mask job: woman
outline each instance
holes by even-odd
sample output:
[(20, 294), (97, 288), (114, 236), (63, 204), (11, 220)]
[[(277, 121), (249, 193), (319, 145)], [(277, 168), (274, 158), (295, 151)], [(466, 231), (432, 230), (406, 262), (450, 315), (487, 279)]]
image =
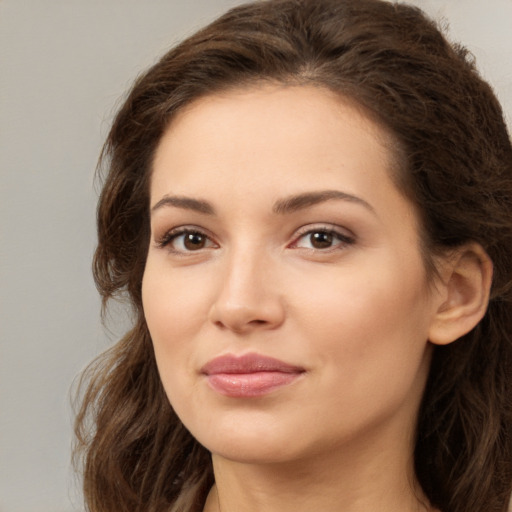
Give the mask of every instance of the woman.
[(105, 305), (112, 296), (128, 296), (134, 311), (134, 328), (92, 367), (77, 424), (79, 447), (85, 459), (84, 490), (90, 511), (378, 511), (506, 512), (512, 483), (511, 389), (512, 147), (498, 102), (462, 47), (449, 46), (435, 25), (416, 8), (374, 0), (268, 0), (237, 7), (175, 48), (137, 81), (115, 120), (102, 157), (108, 168), (98, 210), (99, 243), (95, 260), (95, 277)]

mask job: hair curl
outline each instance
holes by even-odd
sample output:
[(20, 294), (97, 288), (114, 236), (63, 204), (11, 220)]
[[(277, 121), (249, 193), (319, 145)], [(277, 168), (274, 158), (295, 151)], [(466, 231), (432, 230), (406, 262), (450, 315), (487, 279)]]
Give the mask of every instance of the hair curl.
[(114, 121), (100, 160), (106, 172), (97, 214), (98, 245), (94, 261), (94, 275), (105, 306), (111, 297), (127, 295), (134, 310), (134, 328), (90, 368), (82, 379), (86, 388), (76, 422), (77, 454), (83, 456), (85, 498), (91, 512), (151, 512), (200, 510), (213, 479), (209, 453), (193, 439), (173, 412), (159, 380), (152, 345), (142, 310), (141, 284), (149, 238), (149, 182), (153, 156), (161, 136), (177, 111), (194, 100), (217, 91), (260, 81), (324, 86), (358, 103), (394, 135), (400, 163), (398, 184), (419, 210), (427, 256), (472, 241), (480, 243), (494, 262), (494, 277), (489, 308), (481, 324), (450, 346), (436, 347), (419, 417), (415, 453), (417, 478), (430, 502), (444, 512), (506, 512), (512, 484), (512, 324), (511, 299), (512, 277), (512, 147), (500, 106), (489, 85), (479, 77), (470, 54), (461, 46), (449, 44), (437, 26), (415, 7), (376, 0), (262, 0), (235, 8), (167, 53), (136, 82)]

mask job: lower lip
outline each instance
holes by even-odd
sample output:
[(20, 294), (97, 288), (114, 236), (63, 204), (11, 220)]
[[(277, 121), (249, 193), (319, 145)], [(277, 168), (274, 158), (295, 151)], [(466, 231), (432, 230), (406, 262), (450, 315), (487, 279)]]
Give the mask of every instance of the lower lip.
[(226, 373), (212, 374), (207, 376), (208, 383), (213, 390), (223, 395), (235, 398), (243, 398), (263, 396), (277, 389), (290, 384), (299, 378), (302, 373), (291, 373), (267, 371), (243, 374), (230, 374)]

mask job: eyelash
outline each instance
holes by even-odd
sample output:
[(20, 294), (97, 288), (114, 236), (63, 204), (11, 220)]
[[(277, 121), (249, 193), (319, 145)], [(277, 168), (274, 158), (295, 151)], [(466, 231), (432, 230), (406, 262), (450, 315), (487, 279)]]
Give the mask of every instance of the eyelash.
[(212, 240), (210, 236), (206, 234), (203, 230), (193, 227), (178, 227), (180, 228), (175, 228), (168, 231), (161, 237), (156, 241), (156, 246), (159, 248), (168, 248), (171, 252), (179, 254), (196, 252), (192, 250), (188, 251), (172, 248), (172, 243), (180, 237), (190, 235), (197, 235), (203, 237), (207, 241), (216, 245)]
[(319, 251), (324, 253), (339, 250), (355, 243), (355, 237), (342, 232), (331, 225), (328, 226), (308, 227), (301, 231), (299, 231), (298, 235), (290, 245), (292, 247), (297, 247), (298, 242), (305, 237), (314, 235), (315, 234), (323, 234), (333, 238), (333, 243), (336, 239), (339, 243), (338, 243), (325, 248), (302, 248), (311, 251)]
[[(338, 243), (325, 248), (301, 247), (306, 250), (325, 253), (341, 249), (347, 246), (355, 243), (355, 237), (346, 234), (336, 229), (331, 225), (328, 226), (308, 227), (298, 233), (294, 240), (288, 247), (295, 248), (301, 248), (297, 245), (302, 238), (316, 234), (326, 235), (334, 240), (338, 240)], [(198, 252), (202, 249), (210, 247), (201, 247), (196, 250), (185, 250), (172, 247), (172, 243), (180, 237), (191, 235), (197, 235), (205, 239), (205, 243), (209, 243), (210, 245), (217, 246), (210, 236), (201, 229), (193, 227), (179, 227), (168, 231), (156, 241), (157, 248), (167, 248), (172, 252), (176, 254), (184, 254)]]

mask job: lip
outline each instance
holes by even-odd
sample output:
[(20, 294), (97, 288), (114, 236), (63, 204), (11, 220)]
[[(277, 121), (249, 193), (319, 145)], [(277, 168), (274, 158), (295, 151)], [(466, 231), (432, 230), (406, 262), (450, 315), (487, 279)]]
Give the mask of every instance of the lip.
[(292, 383), (305, 373), (305, 369), (274, 358), (253, 353), (237, 356), (229, 354), (218, 357), (205, 364), (200, 371), (206, 378), (209, 385), (213, 390), (225, 396), (237, 398), (246, 398), (262, 396), (282, 387)]

